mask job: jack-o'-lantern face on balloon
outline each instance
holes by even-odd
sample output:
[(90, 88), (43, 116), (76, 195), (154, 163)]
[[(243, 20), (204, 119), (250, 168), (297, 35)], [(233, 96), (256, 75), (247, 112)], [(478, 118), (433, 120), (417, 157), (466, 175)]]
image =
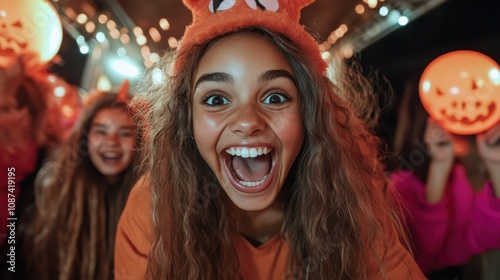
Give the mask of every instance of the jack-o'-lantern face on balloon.
[(488, 129), (497, 123), (500, 119), (500, 66), (492, 59), (484, 54), (473, 51), (462, 50), (447, 53), (433, 60), (425, 69), (420, 80), (419, 91), (422, 104), (432, 118), (439, 122), (442, 127), (452, 133), (465, 135), (476, 134)]
[(63, 31), (61, 21), (57, 12), (53, 5), (48, 0), (24, 0), (8, 1), (2, 0), (0, 3), (0, 52), (13, 52), (17, 54), (33, 53), (38, 55), (38, 60), (42, 63), (47, 63), (56, 55), (61, 45), (63, 37)]

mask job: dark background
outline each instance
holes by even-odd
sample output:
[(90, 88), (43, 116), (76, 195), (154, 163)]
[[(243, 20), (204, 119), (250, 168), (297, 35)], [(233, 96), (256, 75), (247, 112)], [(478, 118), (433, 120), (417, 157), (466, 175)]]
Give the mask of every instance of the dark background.
[(63, 31), (63, 40), (61, 46), (59, 50), (58, 55), (61, 59), (56, 59), (57, 62), (49, 65), (48, 71), (56, 74), (63, 79), (68, 83), (76, 86), (80, 86), (86, 62), (89, 56), (88, 54), (82, 54), (79, 49), (77, 42), (70, 35), (64, 28)]
[(410, 80), (417, 81), (424, 69), (432, 60), (445, 53), (456, 50), (465, 49), (473, 50), (483, 53), (500, 63), (500, 1), (496, 0), (467, 1), (463, 0), (451, 0), (442, 4), (411, 22), (407, 25), (398, 29), (361, 51), (357, 57), (360, 61), (365, 71), (376, 71), (381, 75), (387, 78), (392, 86), (394, 93), (391, 107), (385, 111), (380, 122), (380, 136), (386, 140), (391, 147), (393, 134), (397, 121), (397, 110), (406, 83)]

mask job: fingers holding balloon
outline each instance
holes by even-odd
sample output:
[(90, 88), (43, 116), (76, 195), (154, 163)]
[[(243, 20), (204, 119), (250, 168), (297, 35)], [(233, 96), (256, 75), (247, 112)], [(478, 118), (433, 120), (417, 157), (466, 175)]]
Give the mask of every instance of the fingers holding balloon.
[(485, 161), (487, 163), (500, 163), (500, 122), (499, 122), (491, 128), (486, 131), (481, 133), (476, 136), (477, 147), (480, 155)]

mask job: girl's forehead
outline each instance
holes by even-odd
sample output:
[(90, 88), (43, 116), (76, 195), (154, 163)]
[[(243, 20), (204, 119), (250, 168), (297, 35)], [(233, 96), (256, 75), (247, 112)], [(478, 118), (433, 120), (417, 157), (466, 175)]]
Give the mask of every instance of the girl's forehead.
[(128, 112), (125, 108), (115, 107), (109, 107), (107, 108), (103, 108), (97, 111), (95, 115), (94, 116), (92, 123), (118, 124), (131, 124), (133, 123), (131, 118)]
[(193, 79), (196, 79), (205, 72), (225, 72), (228, 70), (233, 70), (239, 68), (243, 70), (247, 70), (257, 68), (263, 72), (273, 69), (285, 69), (294, 75), (293, 68), (279, 47), (268, 38), (262, 35), (247, 32), (234, 34), (221, 38), (216, 42), (204, 53), (199, 62), (195, 71)]

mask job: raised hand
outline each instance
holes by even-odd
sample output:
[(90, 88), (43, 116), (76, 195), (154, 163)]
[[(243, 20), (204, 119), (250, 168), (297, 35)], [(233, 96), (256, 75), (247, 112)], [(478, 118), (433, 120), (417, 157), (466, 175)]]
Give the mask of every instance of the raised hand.
[(429, 151), (431, 158), (426, 185), (426, 198), (429, 203), (437, 203), (443, 198), (450, 171), (452, 167), (454, 159), (454, 141), (452, 135), (442, 128), (435, 120), (428, 118), (425, 132), (424, 133), (424, 140)]
[(497, 124), (488, 130), (477, 135), (476, 138), (476, 143), (479, 155), (481, 156), (485, 164), (489, 174), (490, 179), (493, 185), (495, 194), (496, 197), (500, 197), (500, 121)]
[(441, 162), (452, 163), (454, 158), (454, 141), (452, 135), (441, 127), (434, 119), (428, 118), (426, 128), (424, 134), (424, 141), (426, 145), (430, 155), (433, 161), (437, 162)]
[(488, 130), (477, 135), (476, 140), (477, 148), (480, 155), (482, 157), (486, 164), (500, 164), (500, 122)]

